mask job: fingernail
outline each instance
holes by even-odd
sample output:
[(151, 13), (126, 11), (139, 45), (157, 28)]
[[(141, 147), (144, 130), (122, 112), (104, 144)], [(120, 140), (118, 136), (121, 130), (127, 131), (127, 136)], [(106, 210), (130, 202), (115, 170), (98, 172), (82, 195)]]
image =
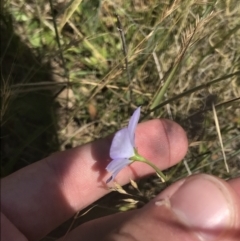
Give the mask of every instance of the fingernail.
[(233, 228), (234, 222), (234, 206), (235, 204), (227, 187), (222, 181), (212, 176), (203, 174), (204, 175), (198, 175), (187, 178), (185, 182), (181, 183), (174, 191), (166, 192), (162, 195), (168, 195), (172, 209), (181, 221), (183, 223), (189, 227), (201, 240), (210, 241), (214, 240), (224, 234), (226, 229)]

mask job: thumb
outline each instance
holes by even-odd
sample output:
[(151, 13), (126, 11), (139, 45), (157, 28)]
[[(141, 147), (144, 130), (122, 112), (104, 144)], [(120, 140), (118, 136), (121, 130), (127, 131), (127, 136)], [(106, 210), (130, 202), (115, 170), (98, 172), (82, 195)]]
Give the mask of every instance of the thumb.
[(116, 241), (144, 241), (148, 240), (169, 241), (235, 241), (239, 240), (240, 234), (240, 201), (239, 197), (232, 187), (226, 182), (216, 177), (204, 174), (199, 174), (181, 180), (173, 184), (141, 209), (130, 212), (114, 215), (92, 221), (83, 225), (78, 229), (74, 230), (66, 240), (93, 240)]
[[(193, 234), (196, 238), (196, 240), (201, 240), (208, 241), (239, 240), (240, 234), (240, 200), (237, 194), (228, 183), (216, 177), (204, 174), (195, 175), (179, 181), (175, 183), (165, 190), (154, 200), (156, 205), (158, 205), (164, 209), (169, 208), (173, 218), (175, 216), (179, 223), (183, 225), (186, 229), (181, 231), (184, 235), (185, 240), (195, 240), (191, 238), (188, 239), (188, 235)], [(164, 205), (167, 199), (169, 204), (165, 208)]]

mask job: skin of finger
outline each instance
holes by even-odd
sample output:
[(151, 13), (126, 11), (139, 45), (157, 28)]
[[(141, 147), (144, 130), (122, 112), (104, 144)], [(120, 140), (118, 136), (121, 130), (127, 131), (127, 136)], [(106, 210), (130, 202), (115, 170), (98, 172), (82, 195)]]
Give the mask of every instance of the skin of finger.
[[(168, 208), (161, 205), (157, 211), (154, 203), (161, 195), (152, 200), (150, 204), (146, 205), (142, 215), (142, 209), (124, 213), (120, 213), (95, 220), (84, 224), (70, 232), (64, 239), (64, 241), (77, 241), (82, 240), (82, 241), (109, 240), (128, 240), (127, 237), (132, 238), (132, 240), (136, 240), (140, 241), (142, 239), (136, 239), (139, 238), (134, 235), (143, 229), (144, 229), (144, 233), (141, 232), (140, 238), (143, 237), (143, 240), (156, 240), (157, 236), (159, 241), (164, 240), (182, 240), (187, 241), (189, 240), (194, 241), (199, 239), (189, 230), (181, 224), (174, 214), (170, 213)], [(240, 187), (240, 178), (239, 178), (228, 181), (229, 187), (226, 183), (226, 188), (230, 188), (229, 192), (235, 200), (236, 196)], [(172, 185), (168, 191), (169, 196), (177, 190), (185, 180), (184, 179)], [(229, 237), (225, 238), (217, 239), (219, 241), (234, 241), (239, 240), (238, 234), (230, 238)], [(238, 196), (237, 202), (239, 206), (235, 211), (240, 211), (240, 196)], [(106, 239), (106, 234), (110, 235)], [(154, 217), (157, 213), (158, 217)], [(63, 241), (63, 239), (61, 239), (57, 241)]]
[(117, 214), (95, 220), (85, 224), (74, 230), (63, 238), (57, 241), (93, 241), (97, 240), (112, 241), (142, 241), (151, 240), (166, 241), (164, 240), (173, 241), (181, 240), (188, 241), (199, 241), (195, 235), (186, 227), (181, 224), (174, 213), (166, 206), (156, 206), (153, 201), (151, 202), (141, 209), (125, 213)]
[[(109, 150), (112, 136), (86, 145), (62, 152), (54, 154), (43, 160), (18, 171), (2, 180), (2, 211), (11, 222), (30, 240), (35, 240), (41, 238), (53, 229), (69, 218), (75, 213), (109, 192), (108, 188), (105, 183), (108, 176), (105, 169), (109, 161)], [(138, 125), (136, 132), (136, 145), (140, 154), (152, 161), (162, 169), (164, 169), (175, 164), (183, 158), (187, 150), (187, 139), (185, 133), (181, 127), (172, 121), (164, 120), (153, 120)], [(151, 168), (141, 163), (135, 163), (131, 166), (126, 168), (118, 175), (117, 181), (120, 185), (128, 182), (130, 178), (133, 179), (147, 175), (153, 172)]]
[[(182, 185), (187, 186), (191, 185), (193, 189), (189, 192), (189, 196), (188, 200), (190, 200), (191, 194), (196, 191), (198, 197), (201, 201), (201, 212), (197, 214), (198, 220), (191, 221), (191, 225), (193, 225), (193, 229), (196, 229), (197, 233), (201, 233), (206, 227), (207, 230), (204, 236), (208, 236), (208, 238), (214, 234), (218, 236), (217, 241), (232, 241), (239, 240), (240, 234), (240, 200), (237, 189), (238, 190), (240, 186), (240, 177), (238, 180), (238, 188), (235, 180), (234, 186), (232, 181), (227, 182), (215, 176), (204, 174), (197, 174), (178, 181), (162, 192), (158, 197), (159, 199), (167, 197), (171, 200), (171, 202), (173, 209), (176, 204), (181, 207), (180, 215), (181, 219), (185, 220), (185, 215), (181, 215), (185, 212), (182, 210), (191, 210), (190, 213), (199, 208), (199, 204), (195, 205), (195, 202), (191, 201), (186, 201), (186, 197), (188, 194), (184, 193), (176, 198), (174, 198), (173, 194), (176, 195), (177, 191)], [(202, 219), (202, 215), (206, 217), (206, 214), (210, 218), (208, 214), (212, 212), (211, 211), (216, 209), (217, 206), (218, 213), (214, 213), (211, 220), (211, 230), (208, 230), (210, 223), (206, 221), (200, 230), (198, 230), (199, 219)], [(196, 189), (191, 183), (194, 183), (195, 180), (199, 180), (199, 176), (201, 179), (201, 187)], [(196, 215), (190, 215), (190, 220), (193, 220)], [(203, 189), (209, 191), (206, 193), (202, 192)], [(213, 185), (216, 187), (212, 190), (210, 189)], [(211, 198), (212, 197), (210, 201), (208, 198), (209, 194)], [(183, 189), (185, 188), (180, 188), (183, 193)], [(225, 200), (224, 204), (223, 204), (222, 200)], [(225, 227), (223, 226), (223, 219)], [(207, 180), (207, 186), (205, 185)], [(204, 202), (206, 199), (208, 202)], [(196, 197), (196, 194), (193, 195)], [(221, 192), (221, 196), (219, 195)]]
[(27, 238), (11, 223), (2, 212), (1, 215), (1, 229), (0, 240), (5, 241), (17, 240), (20, 241), (27, 241)]
[(187, 241), (200, 241), (187, 227), (180, 223), (176, 215), (172, 212), (170, 208), (164, 205), (160, 206), (157, 206), (152, 202), (147, 205), (147, 206), (137, 213), (130, 218), (127, 222), (122, 224), (104, 237), (103, 236), (102, 240), (107, 241), (143, 241), (150, 240), (167, 241), (178, 241), (182, 240)]
[(240, 178), (235, 178), (228, 181), (230, 182), (228, 182), (232, 187), (238, 195), (240, 200)]

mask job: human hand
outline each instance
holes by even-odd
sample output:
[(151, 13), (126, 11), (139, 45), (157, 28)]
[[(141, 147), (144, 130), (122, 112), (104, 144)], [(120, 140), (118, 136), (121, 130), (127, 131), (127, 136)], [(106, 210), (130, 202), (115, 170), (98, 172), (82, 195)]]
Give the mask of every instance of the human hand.
[[(109, 192), (105, 183), (109, 174), (104, 170), (109, 161), (109, 150), (111, 143), (111, 138), (106, 138), (67, 151), (56, 153), (37, 163), (31, 165), (1, 180), (1, 208), (2, 212), (1, 219), (1, 240), (15, 240), (19, 241), (32, 240), (38, 240), (82, 209)], [(240, 234), (240, 178), (227, 182), (211, 176), (202, 174), (186, 178), (177, 182), (165, 190), (143, 208), (138, 210), (109, 216), (86, 223), (69, 233), (65, 241), (90, 240), (114, 240), (118, 241), (125, 240), (166, 240), (171, 241), (182, 240), (187, 241), (212, 240), (227, 241), (239, 240)], [(138, 125), (136, 136), (136, 145), (140, 153), (154, 163), (161, 169), (165, 169), (179, 162), (185, 156), (188, 146), (185, 134), (181, 127), (171, 121), (163, 120), (153, 120)], [(116, 179), (119, 184), (124, 185), (131, 179), (139, 178), (152, 173), (152, 169), (142, 163), (135, 163), (120, 172)]]

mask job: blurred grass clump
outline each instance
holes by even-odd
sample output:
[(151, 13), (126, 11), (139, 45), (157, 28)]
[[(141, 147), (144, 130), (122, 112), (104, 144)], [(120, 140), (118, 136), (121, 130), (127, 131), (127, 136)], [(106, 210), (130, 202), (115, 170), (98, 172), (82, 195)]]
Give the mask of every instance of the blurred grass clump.
[[(240, 176), (240, 25), (239, 21), (240, 5), (238, 0), (219, 1), (178, 0), (160, 1), (154, 0), (112, 1), (108, 0), (96, 1), (77, 0), (69, 1), (31, 1), (16, 0), (2, 2), (1, 15), (1, 103), (2, 177), (55, 151), (73, 147), (106, 136), (124, 126), (135, 108), (141, 105), (144, 120), (161, 117), (173, 119), (184, 127), (189, 137), (189, 151), (182, 163), (165, 172), (172, 182), (182, 177), (199, 172), (211, 173), (225, 179)], [(159, 182), (157, 177), (138, 182), (143, 197), (151, 198), (158, 190)], [(123, 53), (123, 35), (126, 43)], [(120, 31), (118, 19), (121, 25)]]

